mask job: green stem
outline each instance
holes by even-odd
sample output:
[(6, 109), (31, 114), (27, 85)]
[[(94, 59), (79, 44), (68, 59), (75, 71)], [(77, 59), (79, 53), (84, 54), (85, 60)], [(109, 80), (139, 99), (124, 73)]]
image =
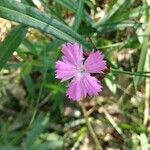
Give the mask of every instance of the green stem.
[(133, 72), (121, 70), (112, 68), (110, 70), (115, 73), (121, 74), (125, 74), (131, 76), (140, 76), (150, 78), (150, 75), (147, 74), (150, 74), (150, 72)]
[(96, 145), (97, 150), (103, 150), (102, 145), (101, 147), (100, 141), (99, 141), (97, 136), (94, 131), (90, 122), (89, 121), (88, 117), (87, 112), (84, 105), (83, 100), (81, 100), (80, 103), (80, 105), (82, 109), (83, 113), (86, 123), (88, 129), (90, 133), (90, 134), (92, 137)]

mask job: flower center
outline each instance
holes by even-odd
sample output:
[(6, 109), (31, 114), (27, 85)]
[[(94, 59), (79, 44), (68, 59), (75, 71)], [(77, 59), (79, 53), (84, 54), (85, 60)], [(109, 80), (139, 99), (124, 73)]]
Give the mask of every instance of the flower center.
[(79, 73), (85, 73), (85, 69), (84, 66), (80, 66), (82, 67), (78, 67), (77, 69)]

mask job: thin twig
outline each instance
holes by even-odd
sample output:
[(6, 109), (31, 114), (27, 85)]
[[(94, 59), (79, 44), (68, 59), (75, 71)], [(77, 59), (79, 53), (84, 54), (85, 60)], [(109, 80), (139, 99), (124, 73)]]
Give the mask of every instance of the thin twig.
[[(131, 88), (132, 88), (133, 84), (131, 83), (127, 87), (127, 88), (123, 90), (123, 93), (119, 99), (118, 101), (118, 104), (121, 104), (124, 98), (126, 95), (129, 95), (128, 93), (130, 93), (129, 91), (130, 91)], [(130, 95), (131, 95), (131, 94)]]
[(96, 49), (97, 51), (97, 47), (96, 46), (90, 37), (89, 35), (88, 38), (93, 46), (95, 51)]
[[(148, 124), (150, 111), (149, 112), (150, 100), (150, 80), (148, 77), (146, 80), (145, 91), (146, 99), (145, 97), (145, 101), (144, 116), (143, 124), (146, 128), (147, 124)], [(150, 71), (150, 51), (148, 51), (146, 59), (146, 63), (145, 66), (147, 71)]]
[(111, 116), (104, 107), (103, 110), (103, 111), (106, 117), (116, 131), (122, 136), (122, 131), (118, 126)]
[(99, 141), (97, 136), (94, 131), (90, 122), (89, 121), (86, 109), (85, 108), (83, 101), (81, 99), (80, 104), (80, 105), (82, 109), (83, 113), (86, 123), (88, 129), (90, 133), (90, 134), (92, 137), (96, 145), (97, 150), (103, 150), (102, 145), (101, 147), (100, 141)]

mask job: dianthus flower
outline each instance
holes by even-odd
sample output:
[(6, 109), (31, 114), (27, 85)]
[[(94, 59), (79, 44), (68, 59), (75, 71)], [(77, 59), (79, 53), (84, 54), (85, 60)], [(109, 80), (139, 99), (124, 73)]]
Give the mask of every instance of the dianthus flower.
[(63, 45), (61, 50), (63, 54), (62, 59), (62, 60), (56, 62), (56, 77), (57, 79), (61, 79), (62, 82), (68, 80), (72, 79), (68, 86), (67, 95), (69, 98), (75, 101), (79, 101), (87, 96), (96, 96), (102, 90), (102, 86), (100, 85), (100, 81), (94, 76), (92, 75), (97, 74), (103, 74), (105, 69), (107, 69), (106, 62), (104, 59), (104, 55), (99, 51), (93, 51), (89, 53), (87, 59), (83, 53), (83, 51), (82, 46), (76, 43), (68, 43), (64, 45)]

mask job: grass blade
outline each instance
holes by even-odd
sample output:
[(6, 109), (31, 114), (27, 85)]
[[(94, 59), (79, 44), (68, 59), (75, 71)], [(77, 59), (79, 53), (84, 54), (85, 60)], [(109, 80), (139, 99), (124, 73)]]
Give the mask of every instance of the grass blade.
[(32, 79), (30, 75), (25, 75), (24, 77), (23, 75), (23, 80), (24, 78), (25, 85), (30, 96), (33, 101), (34, 101), (36, 96), (35, 91), (35, 87)]
[(84, 7), (84, 0), (79, 0), (78, 9), (77, 10), (75, 19), (73, 27), (74, 30), (77, 31), (79, 27), (82, 20)]
[(22, 3), (35, 7), (37, 6), (33, 3), (33, 1), (32, 0), (21, 0)]
[(116, 69), (112, 68), (110, 70), (114, 73), (127, 75), (131, 76), (144, 77), (150, 78), (150, 72), (133, 72)]
[[(59, 4), (65, 7), (73, 12), (76, 12), (78, 9), (77, 3), (70, 0), (71, 1), (67, 0), (53, 0), (55, 1)], [(90, 16), (87, 12), (88, 11), (84, 11), (84, 16), (83, 14), (84, 20), (85, 20), (90, 24), (92, 24), (93, 21)]]
[(85, 47), (87, 48), (91, 48), (91, 46), (82, 36), (78, 34), (69, 27), (64, 24), (56, 19), (52, 17), (49, 17), (45, 14), (41, 12), (37, 9), (30, 6), (25, 5), (15, 1), (16, 0), (1, 0), (0, 3), (0, 17), (21, 23), (32, 27), (41, 30), (54, 36), (65, 41), (74, 42), (74, 41), (80, 43)]
[[(145, 31), (142, 47), (139, 61), (138, 66), (137, 72), (142, 72), (144, 69), (145, 62), (147, 53), (149, 47), (147, 43), (149, 42), (150, 30), (150, 18), (149, 9), (148, 7), (146, 13), (147, 19), (147, 23), (148, 21), (147, 27)], [(134, 82), (135, 87), (136, 89), (139, 84), (141, 80), (141, 78), (142, 77), (139, 76), (135, 77)]]
[(126, 28), (132, 28), (137, 29), (137, 28), (142, 26), (142, 23), (140, 23), (130, 20), (126, 20), (124, 21), (117, 21), (115, 22), (111, 21), (107, 23), (101, 25), (100, 28), (97, 29), (97, 31), (101, 32), (101, 31), (105, 32), (109, 32), (118, 30), (122, 30)]
[(0, 149), (3, 150), (19, 150), (19, 148), (12, 146), (0, 146)]
[(24, 38), (25, 34), (26, 36), (27, 27), (23, 26), (18, 26), (14, 28), (8, 35), (3, 42), (3, 43), (0, 44), (0, 71), (2, 68), (13, 53), (18, 47)]
[(118, 0), (112, 7), (104, 18), (93, 24), (93, 27), (97, 29), (99, 32), (103, 31), (103, 27), (107, 25), (107, 24), (111, 24), (112, 20), (111, 19), (115, 16), (119, 16), (119, 18), (122, 14), (122, 12), (120, 13), (118, 13), (119, 11), (126, 8), (132, 1), (128, 0)]
[(39, 114), (35, 121), (34, 122), (32, 126), (32, 128), (30, 132), (28, 134), (26, 143), (26, 147), (28, 150), (31, 146), (32, 148), (32, 146), (35, 142), (38, 137), (39, 137), (41, 133), (44, 129), (46, 125), (45, 123), (44, 125), (44, 118), (43, 114)]

